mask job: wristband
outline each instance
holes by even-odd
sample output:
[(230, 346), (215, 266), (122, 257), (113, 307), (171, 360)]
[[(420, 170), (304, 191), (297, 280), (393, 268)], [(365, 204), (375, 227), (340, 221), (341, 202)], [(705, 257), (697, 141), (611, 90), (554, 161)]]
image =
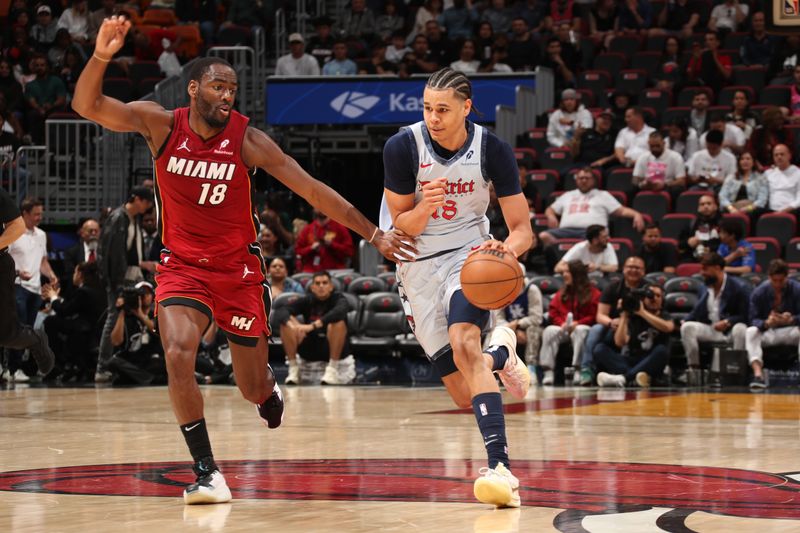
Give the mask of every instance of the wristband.
[(377, 226), (372, 236), (368, 241), (371, 245), (377, 234), (380, 230), (379, 226), (378, 228)]
[(99, 56), (95, 53), (93, 53), (93, 57), (104, 63), (109, 63), (110, 61), (110, 59), (105, 59)]

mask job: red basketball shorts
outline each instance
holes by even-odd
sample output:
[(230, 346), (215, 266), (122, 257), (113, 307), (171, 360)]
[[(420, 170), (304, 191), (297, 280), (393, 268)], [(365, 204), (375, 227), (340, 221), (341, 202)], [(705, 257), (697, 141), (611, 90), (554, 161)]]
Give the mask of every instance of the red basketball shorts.
[(162, 253), (156, 277), (156, 301), (161, 306), (182, 305), (194, 308), (204, 313), (224, 331), (230, 341), (247, 346), (255, 346), (262, 335), (270, 336), (268, 319), (271, 306), (271, 290), (265, 276), (266, 271), (258, 244), (251, 244), (246, 251), (233, 253), (223, 258), (204, 258), (187, 260), (167, 251)]

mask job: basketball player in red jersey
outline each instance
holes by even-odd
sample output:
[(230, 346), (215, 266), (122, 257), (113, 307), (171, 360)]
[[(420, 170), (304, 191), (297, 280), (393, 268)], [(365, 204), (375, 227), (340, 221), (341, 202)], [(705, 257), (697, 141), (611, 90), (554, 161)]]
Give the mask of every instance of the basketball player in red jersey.
[(264, 264), (257, 241), (258, 219), (251, 201), (250, 169), (260, 167), (288, 186), (319, 210), (370, 240), (387, 259), (411, 258), (400, 246), (403, 235), (395, 232), (384, 234), (331, 188), (313, 179), (263, 132), (248, 126), (248, 119), (233, 110), (237, 87), (237, 74), (226, 61), (216, 58), (200, 58), (191, 69), (188, 90), (191, 106), (170, 111), (153, 102), (142, 101), (125, 104), (100, 93), (106, 65), (123, 44), (131, 23), (123, 17), (105, 19), (97, 35), (95, 51), (78, 80), (72, 106), (80, 115), (116, 132), (140, 132), (146, 139), (154, 158), (157, 206), (165, 251), (158, 271), (156, 292), (158, 324), (166, 355), (171, 404), (193, 458), (197, 480), (183, 491), (186, 504), (227, 502), (231, 499), (230, 491), (214, 460), (203, 414), (203, 400), (194, 377), (196, 351), (206, 328), (215, 320), (229, 339), (236, 383), (245, 399), (254, 403), (262, 420), (272, 429), (281, 425), (284, 402), (268, 363), (268, 318), (271, 296)]

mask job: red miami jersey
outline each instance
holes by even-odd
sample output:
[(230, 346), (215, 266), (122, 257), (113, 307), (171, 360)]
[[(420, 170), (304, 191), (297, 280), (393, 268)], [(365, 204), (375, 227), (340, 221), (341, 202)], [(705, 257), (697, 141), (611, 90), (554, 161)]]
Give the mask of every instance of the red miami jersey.
[(154, 161), (157, 212), (164, 246), (178, 257), (193, 260), (207, 258), (221, 259), (238, 250), (247, 250), (247, 246), (257, 240), (259, 222), (253, 206), (251, 176), (240, 155), (249, 119), (232, 109), (228, 123), (223, 130), (205, 141), (189, 127), (189, 108), (174, 109), (173, 130)]

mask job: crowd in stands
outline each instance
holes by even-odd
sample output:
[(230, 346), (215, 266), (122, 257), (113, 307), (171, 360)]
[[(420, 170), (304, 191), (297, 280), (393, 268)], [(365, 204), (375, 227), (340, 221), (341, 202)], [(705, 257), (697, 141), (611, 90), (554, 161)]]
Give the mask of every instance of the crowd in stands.
[[(495, 313), (495, 320), (515, 329), (522, 354), (547, 386), (559, 381), (557, 355), (561, 345), (570, 343), (575, 384), (648, 386), (674, 363), (663, 339), (679, 339), (687, 356), (671, 377), (692, 383), (705, 360), (700, 343), (728, 341), (737, 348), (796, 342), (795, 282), (788, 274), (800, 266), (797, 220), (800, 194), (800, 35), (768, 35), (762, 2), (733, 0), (601, 0), (381, 1), (351, 0), (342, 12), (315, 15), (312, 33), (288, 35), (289, 53), (277, 60), (276, 75), (426, 74), (447, 65), (467, 73), (529, 71), (543, 65), (554, 72), (557, 100), (548, 116), (531, 117), (530, 129), (515, 140), (521, 180), (537, 239), (521, 260), (531, 282), (515, 304)], [(172, 54), (182, 63), (216, 44), (227, 44), (259, 27), (272, 31), (275, 4), (242, 0), (173, 0), (126, 2), (88, 0), (27, 2), (14, 0), (0, 46), (0, 153), (12, 153), (21, 142), (42, 142), (44, 120), (67, 110), (77, 76), (92, 50), (92, 39), (103, 16), (123, 11), (136, 23), (126, 45), (110, 65), (103, 90), (128, 100), (147, 94), (164, 74), (161, 59)], [(145, 191), (136, 192), (99, 229), (94, 219), (81, 226), (81, 248), (61, 274), (61, 283), (32, 289), (49, 304), (45, 327), (59, 335), (62, 379), (89, 372), (101, 382), (124, 367), (124, 360), (110, 364), (118, 341), (141, 347), (149, 344), (152, 278), (160, 245)], [(316, 212), (307, 224), (267, 207), (258, 239), (268, 263), (276, 300), (286, 292), (286, 305), (273, 329), (282, 336), (290, 362), (307, 342), (324, 341), (331, 362), (366, 345), (349, 338), (362, 333), (371, 291), (391, 290), (391, 282), (377, 277), (361, 284), (317, 273), (349, 267), (355, 250), (349, 231)], [(111, 284), (102, 259), (103, 232), (114, 223), (140, 226), (132, 250), (115, 253), (125, 267)], [(107, 319), (97, 338), (101, 367), (91, 368), (71, 349), (104, 314)], [(202, 378), (214, 381), (226, 365), (219, 357), (220, 336), (212, 329), (203, 345), (209, 362)], [(164, 378), (157, 348), (134, 364), (147, 373), (128, 376), (135, 382), (152, 382)], [(354, 294), (346, 317), (314, 287), (324, 277), (337, 294)], [(494, 197), (488, 213), (494, 236), (503, 239), (505, 229)], [(753, 388), (764, 387), (760, 347), (752, 349)], [(338, 363), (326, 369), (325, 382), (341, 382)], [(77, 308), (86, 310), (76, 323), (57, 319)], [(401, 351), (409, 347), (397, 340), (379, 346)], [(351, 333), (340, 343), (342, 323)], [(392, 299), (388, 308), (376, 312), (396, 313)], [(121, 291), (132, 288), (128, 305)], [(410, 332), (396, 323), (397, 335)], [(302, 292), (302, 301), (287, 298)]]

